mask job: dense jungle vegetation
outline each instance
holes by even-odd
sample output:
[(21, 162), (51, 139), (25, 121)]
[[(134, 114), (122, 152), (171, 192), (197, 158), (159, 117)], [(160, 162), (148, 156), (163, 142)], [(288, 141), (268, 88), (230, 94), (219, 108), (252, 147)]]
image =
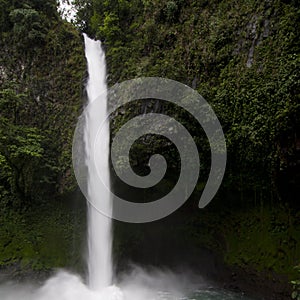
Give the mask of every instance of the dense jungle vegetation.
[[(244, 272), (255, 282), (254, 286), (277, 288), (282, 299), (291, 293), (293, 288), (299, 294), (299, 273), (296, 268), (300, 262), (300, 229), (299, 192), (300, 169), (299, 48), (299, 4), (292, 0), (239, 1), (219, 0), (176, 0), (172, 1), (144, 0), (74, 0), (78, 15), (71, 25), (58, 14), (56, 0), (0, 0), (0, 31), (1, 56), (0, 67), (0, 203), (0, 268), (18, 275), (27, 270), (43, 271), (58, 267), (81, 268), (84, 239), (84, 201), (78, 193), (71, 165), (72, 137), (84, 98), (85, 64), (81, 31), (101, 40), (106, 51), (109, 85), (142, 76), (154, 76), (174, 79), (195, 89), (211, 104), (221, 123), (226, 137), (228, 156), (226, 173), (222, 187), (210, 205), (203, 210), (197, 210), (197, 201), (205, 183), (209, 166), (209, 150), (199, 124), (177, 108), (159, 101), (138, 102), (115, 113), (111, 120), (112, 135), (131, 117), (142, 112), (160, 112), (173, 115), (184, 123), (198, 144), (203, 165), (203, 174), (191, 198), (180, 211), (156, 224), (136, 225), (115, 223), (115, 254), (120, 262), (130, 258), (141, 263), (159, 264), (163, 260), (185, 260), (181, 253), (188, 244), (193, 250), (206, 249), (212, 252), (231, 270), (233, 284), (239, 285), (237, 277)], [(173, 185), (178, 169), (179, 158), (176, 149), (170, 148), (167, 142), (151, 136), (134, 145), (132, 152), (132, 166), (140, 173), (146, 172), (146, 159), (151, 149), (165, 154), (170, 164), (169, 175), (157, 189), (145, 194), (138, 191), (129, 192), (115, 179), (115, 186), (118, 193), (124, 190), (138, 200), (157, 195)], [(174, 249), (174, 257), (168, 253)], [(147, 249), (144, 254), (140, 249)]]

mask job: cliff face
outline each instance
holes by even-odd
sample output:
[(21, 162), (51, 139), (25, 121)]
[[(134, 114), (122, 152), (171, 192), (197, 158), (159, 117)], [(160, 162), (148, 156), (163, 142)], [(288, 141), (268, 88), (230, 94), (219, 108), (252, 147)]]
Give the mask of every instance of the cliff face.
[(72, 136), (82, 102), (81, 92), (85, 66), (82, 42), (80, 35), (71, 25), (60, 19), (56, 9), (56, 1), (25, 1), (21, 2), (1, 1), (1, 34), (0, 42), (2, 54), (0, 62), (1, 106), (1, 169), (6, 171), (0, 172), (1, 184), (4, 193), (7, 189), (11, 191), (21, 202), (46, 198), (49, 193), (53, 196), (74, 188), (75, 184), (71, 170), (71, 154)]
[[(62, 202), (56, 200), (59, 196), (75, 189), (76, 185), (72, 170), (71, 154), (73, 134), (82, 105), (82, 89), (85, 72), (85, 62), (81, 35), (74, 27), (61, 19), (56, 10), (56, 0), (40, 1), (5, 1), (0, 1), (0, 46), (1, 50), (0, 63), (0, 220), (0, 264), (1, 274), (6, 267), (16, 275), (25, 270), (44, 270), (66, 265), (75, 255), (71, 244), (75, 242), (71, 229), (85, 219), (83, 215), (75, 224), (75, 219), (81, 212), (72, 211), (75, 199), (71, 207), (65, 208)], [(81, 248), (79, 247), (76, 258), (81, 257)], [(30, 273), (30, 278), (34, 275)]]
[[(299, 4), (295, 1), (270, 0), (266, 1), (155, 1), (99, 1), (80, 7), (81, 27), (104, 42), (108, 64), (108, 78), (110, 84), (141, 76), (154, 76), (170, 78), (186, 84), (197, 90), (213, 107), (223, 127), (228, 149), (228, 164), (222, 188), (210, 206), (201, 212), (197, 212), (193, 202), (202, 190), (205, 178), (201, 179), (195, 192), (188, 203), (187, 214), (183, 213), (188, 230), (180, 236), (188, 236), (199, 248), (206, 247), (218, 253), (229, 266), (237, 266), (277, 281), (275, 274), (281, 274), (286, 282), (298, 276), (294, 268), (299, 262), (299, 228), (299, 206), (297, 202), (299, 174), (299, 70), (299, 35), (297, 28), (299, 21)], [(198, 125), (186, 118), (179, 109), (151, 101), (131, 107), (116, 112), (112, 124), (113, 134), (131, 117), (142, 112), (159, 112), (170, 113), (187, 126), (192, 136), (197, 138), (204, 173), (209, 166), (205, 144)], [(166, 150), (167, 146), (160, 139), (157, 145), (154, 140), (148, 139), (132, 149), (132, 163), (138, 170), (137, 163), (142, 161), (141, 174), (146, 164), (144, 157), (148, 157), (147, 149), (151, 148), (163, 152), (171, 162), (171, 169), (179, 160), (174, 150)], [(155, 238), (150, 233), (143, 239), (138, 225), (136, 234), (132, 228), (126, 232), (121, 227), (116, 246), (126, 257), (138, 252), (138, 247), (124, 254), (123, 249), (131, 249), (129, 240), (132, 235), (132, 243), (136, 243), (136, 236), (140, 237), (140, 243), (146, 245), (148, 238)], [(141, 199), (153, 196), (149, 194), (135, 197)], [(170, 180), (162, 189), (169, 190)], [(148, 252), (157, 253), (154, 246)]]
[[(154, 76), (170, 78), (186, 84), (197, 90), (212, 105), (220, 120), (225, 132), (230, 159), (226, 178), (241, 190), (270, 188), (277, 198), (284, 197), (285, 189), (280, 182), (283, 174), (287, 174), (289, 189), (295, 173), (299, 171), (299, 149), (297, 149), (299, 142), (299, 81), (299, 35), (296, 28), (299, 20), (299, 7), (295, 1), (180, 1), (99, 1), (79, 5), (79, 24), (86, 31), (102, 40), (106, 49), (108, 68), (108, 79), (110, 84), (141, 76)], [(153, 110), (138, 107), (135, 112), (168, 110), (153, 104)], [(117, 129), (120, 124), (117, 119), (112, 127)], [(194, 125), (194, 132), (200, 131)], [(176, 114), (176, 109), (170, 109)]]

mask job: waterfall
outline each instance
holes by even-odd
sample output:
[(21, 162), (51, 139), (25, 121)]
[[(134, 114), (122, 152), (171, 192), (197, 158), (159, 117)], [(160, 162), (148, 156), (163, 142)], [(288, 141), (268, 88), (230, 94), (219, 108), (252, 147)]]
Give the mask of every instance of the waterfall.
[[(41, 286), (32, 284), (28, 285), (0, 282), (0, 300), (7, 300), (93, 300), (161, 300), (172, 299), (177, 300), (184, 299), (242, 299), (243, 296), (226, 293), (221, 290), (216, 292), (211, 285), (204, 284), (202, 277), (195, 277), (188, 272), (186, 276), (181, 273), (177, 275), (167, 270), (163, 271), (150, 268), (148, 272), (139, 267), (135, 266), (126, 274), (122, 274), (121, 278), (114, 278), (116, 285), (112, 285), (113, 270), (111, 252), (112, 248), (111, 219), (101, 214), (95, 207), (104, 207), (106, 212), (111, 212), (112, 206), (110, 195), (109, 157), (110, 143), (109, 138), (110, 134), (108, 121), (104, 122), (99, 129), (97, 120), (106, 119), (107, 111), (107, 93), (105, 56), (100, 42), (92, 40), (84, 35), (86, 56), (89, 76), (87, 84), (88, 104), (94, 103), (97, 109), (90, 109), (84, 116), (84, 122), (80, 122), (74, 145), (73, 159), (75, 156), (75, 164), (80, 170), (84, 169), (83, 179), (84, 183), (86, 179), (86, 166), (88, 171), (87, 186), (88, 208), (88, 287), (80, 276), (61, 270), (54, 276), (50, 278)], [(95, 143), (94, 139), (101, 128), (101, 138), (100, 143)], [(202, 290), (197, 291), (189, 298), (183, 296), (195, 291), (200, 286)], [(104, 185), (99, 183), (99, 172), (102, 181)], [(95, 152), (94, 146), (98, 146)], [(85, 145), (84, 151), (81, 146)], [(85, 160), (82, 159), (84, 153)], [(82, 132), (84, 137), (82, 141)]]
[(95, 209), (97, 201), (101, 201), (108, 209), (112, 209), (109, 190), (102, 187), (102, 185), (97, 184), (98, 177), (97, 170), (101, 170), (101, 179), (108, 188), (110, 187), (109, 166), (109, 125), (107, 121), (102, 128), (104, 138), (101, 142), (101, 149), (97, 149), (97, 153), (101, 153), (95, 158), (90, 155), (93, 146), (93, 142), (90, 137), (99, 129), (95, 125), (95, 118), (101, 117), (105, 117), (107, 112), (107, 95), (105, 54), (101, 47), (100, 41), (94, 41), (84, 34), (85, 46), (85, 53), (87, 61), (88, 71), (89, 76), (86, 88), (88, 97), (88, 104), (96, 100), (102, 103), (99, 111), (90, 112), (87, 117), (84, 135), (86, 150), (86, 162), (88, 170), (88, 180), (87, 185), (89, 198), (88, 211), (88, 282), (89, 286), (92, 290), (99, 291), (112, 284), (112, 268), (111, 247), (112, 243), (111, 230), (111, 219), (103, 215)]

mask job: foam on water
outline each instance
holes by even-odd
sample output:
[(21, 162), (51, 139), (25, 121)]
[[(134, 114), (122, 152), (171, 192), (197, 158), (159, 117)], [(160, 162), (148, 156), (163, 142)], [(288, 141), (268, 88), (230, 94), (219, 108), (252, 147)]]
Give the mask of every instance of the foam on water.
[(60, 271), (54, 276), (46, 281), (43, 286), (24, 285), (9, 283), (0, 286), (0, 299), (3, 300), (67, 300), (150, 300), (169, 299), (176, 300), (182, 299), (184, 293), (191, 289), (186, 283), (190, 281), (185, 279), (181, 276), (176, 276), (170, 272), (154, 271), (150, 273), (144, 271), (140, 268), (134, 268), (132, 272), (123, 276), (117, 283), (118, 287), (113, 285), (96, 291), (89, 288), (82, 280), (79, 276), (64, 271)]
[(18, 299), (27, 300), (74, 300), (124, 300), (121, 290), (114, 286), (111, 286), (100, 291), (94, 291), (82, 282), (81, 278), (73, 274), (65, 272), (59, 272), (57, 275), (47, 280), (43, 286), (41, 287), (25, 285), (15, 285), (11, 283), (7, 283), (4, 285), (0, 286), (0, 299), (5, 300), (20, 300)]
[(125, 274), (116, 281), (116, 285), (105, 287), (100, 290), (95, 291), (85, 284), (81, 277), (64, 271), (59, 271), (56, 275), (49, 279), (41, 286), (29, 284), (25, 285), (10, 283), (0, 285), (0, 299), (3, 300), (96, 300), (214, 300), (251, 300), (241, 294), (232, 293), (227, 291), (217, 289), (208, 284), (200, 277), (185, 271), (176, 273), (154, 269), (146, 271), (138, 267), (134, 267), (131, 271)]

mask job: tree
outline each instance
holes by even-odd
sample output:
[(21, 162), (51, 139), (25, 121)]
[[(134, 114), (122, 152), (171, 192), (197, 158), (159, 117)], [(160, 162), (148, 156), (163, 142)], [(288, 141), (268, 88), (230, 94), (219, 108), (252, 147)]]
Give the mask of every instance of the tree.
[(0, 92), (0, 164), (1, 168), (0, 181), (0, 185), (10, 187), (10, 191), (22, 202), (27, 201), (31, 198), (32, 188), (34, 184), (34, 176), (38, 169), (38, 165), (43, 157), (44, 151), (42, 144), (44, 138), (39, 129), (25, 124), (29, 121), (26, 118), (26, 104), (28, 104), (28, 97), (24, 94), (17, 94), (11, 89), (6, 89)]

